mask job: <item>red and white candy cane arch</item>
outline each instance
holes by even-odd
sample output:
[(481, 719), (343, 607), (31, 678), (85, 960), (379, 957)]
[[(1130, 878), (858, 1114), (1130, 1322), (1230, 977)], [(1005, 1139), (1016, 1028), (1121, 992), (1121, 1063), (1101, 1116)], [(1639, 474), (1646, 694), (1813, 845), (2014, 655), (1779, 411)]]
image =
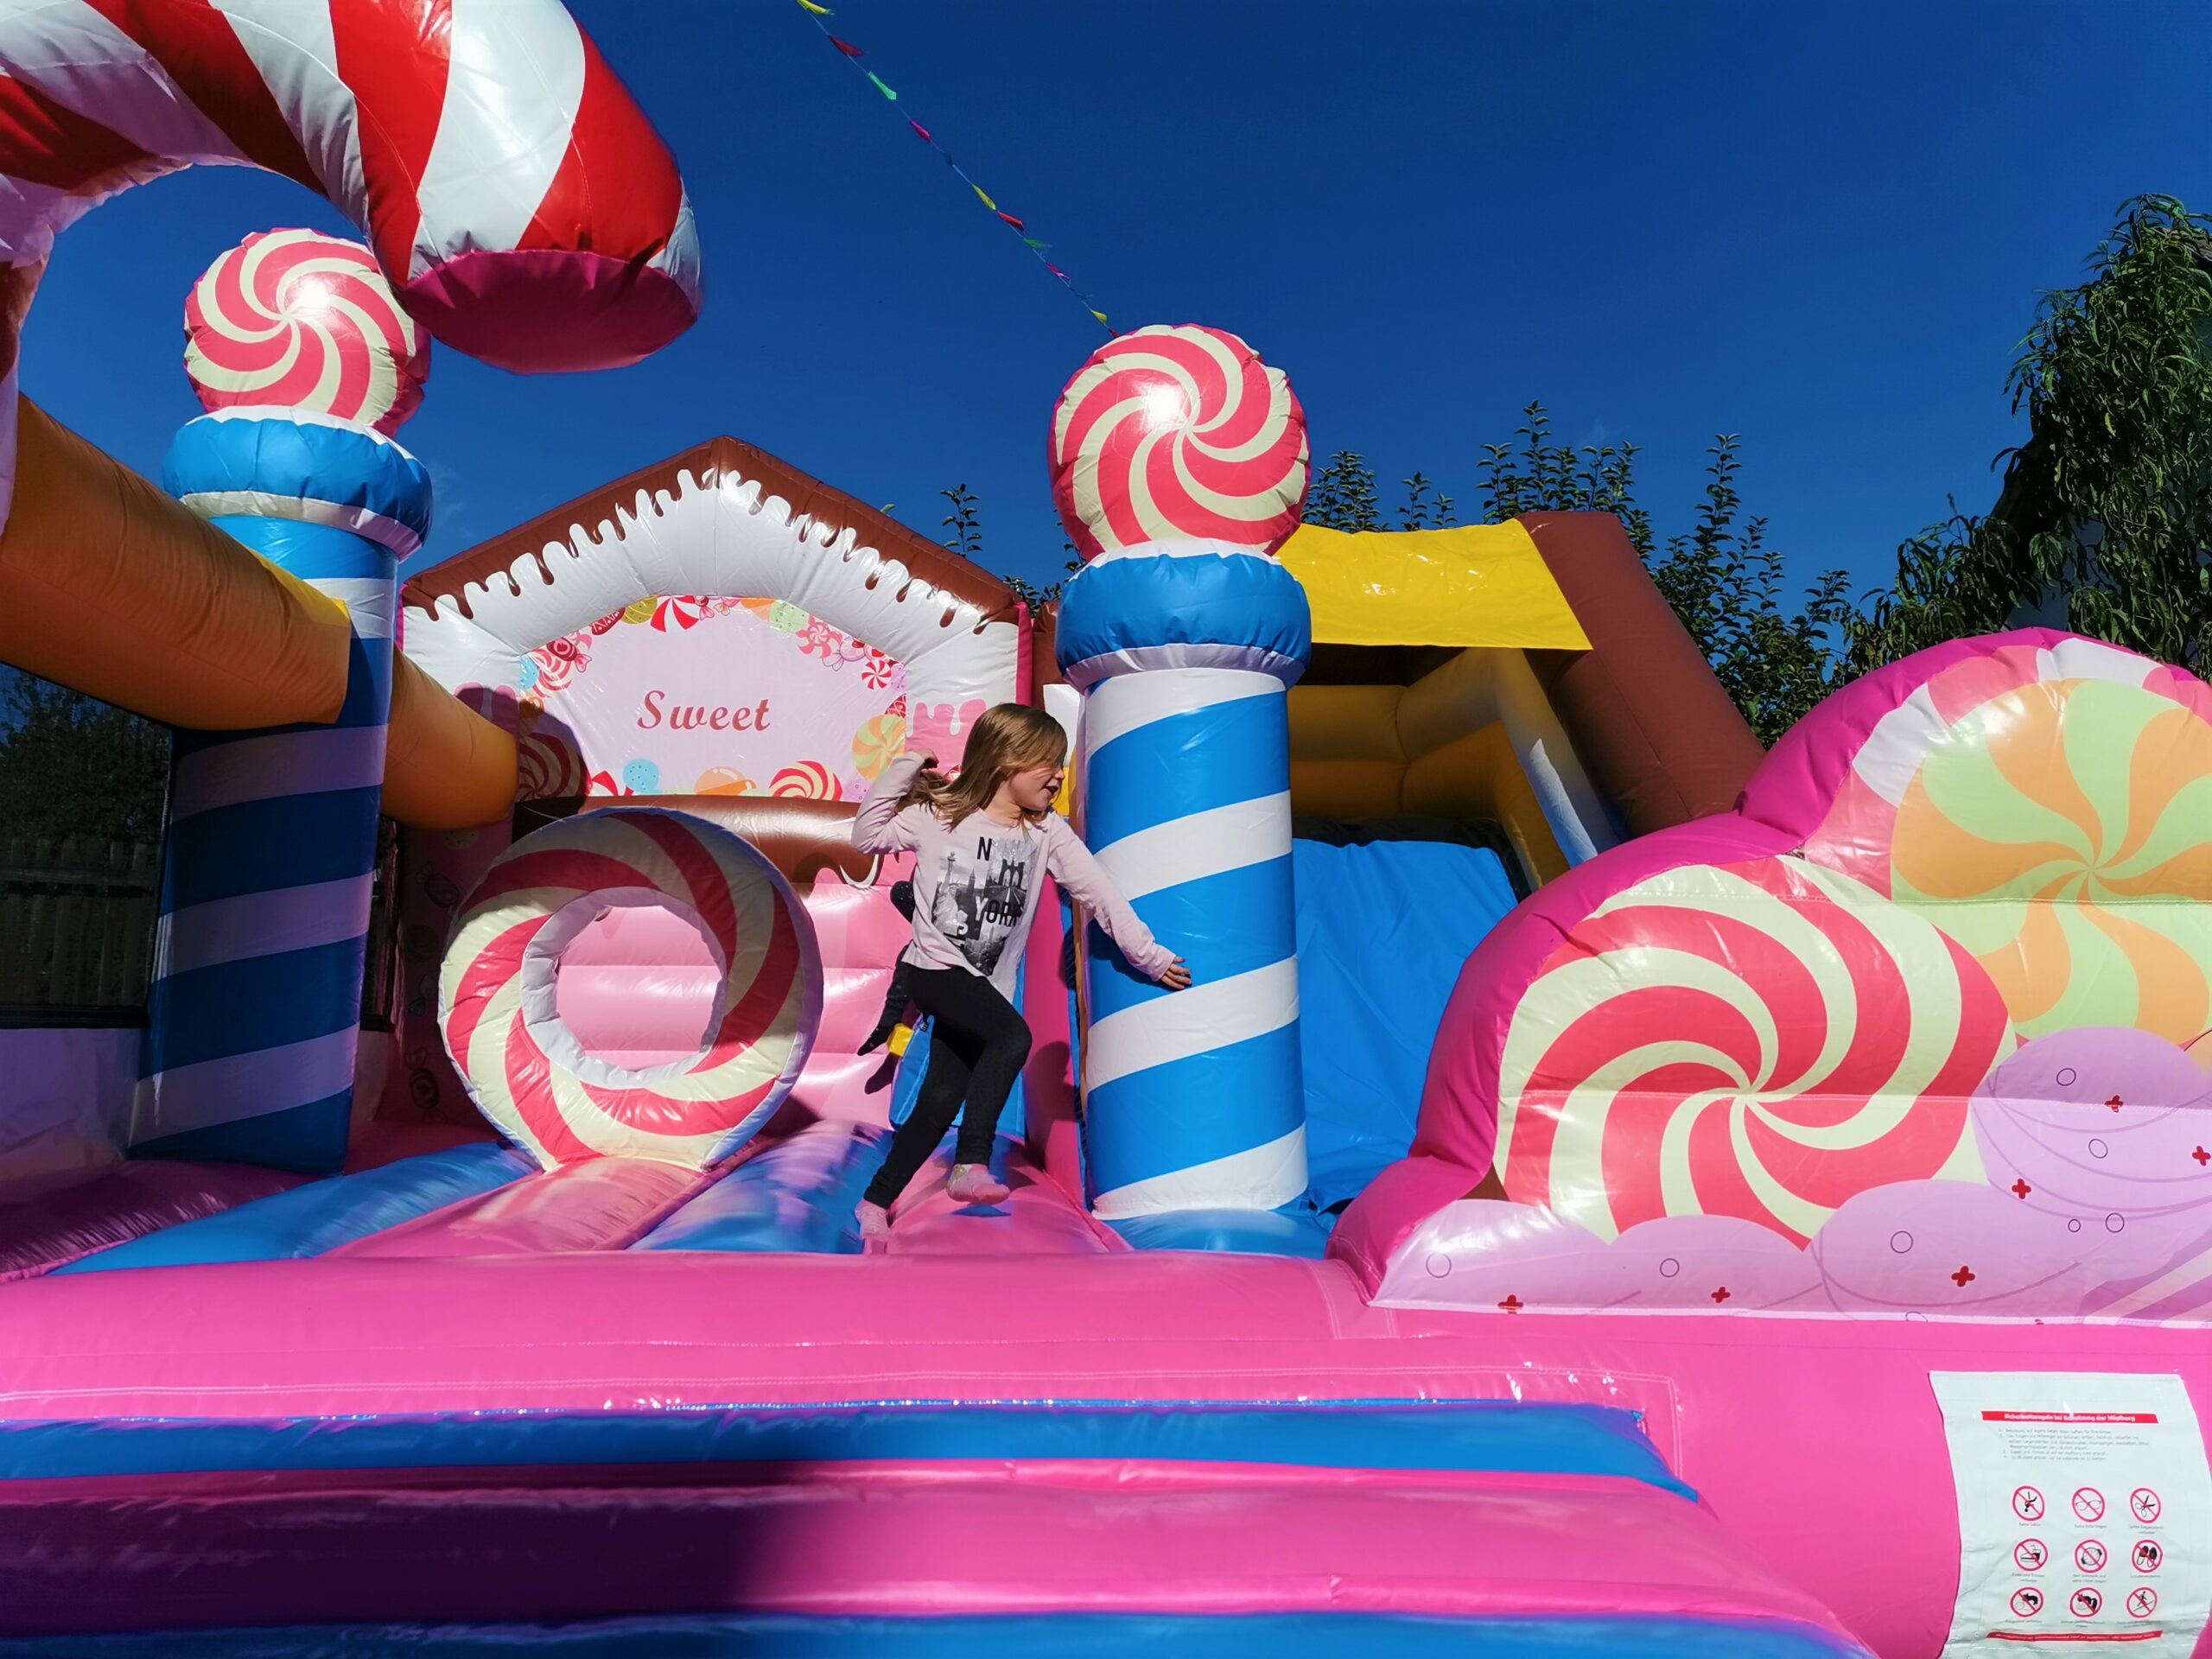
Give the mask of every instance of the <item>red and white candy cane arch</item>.
[(699, 307), (699, 257), (690, 209), (672, 157), (594, 45), (556, 0), (0, 0), (0, 513), (2, 525), (14, 491), (18, 333), (56, 236), (83, 213), (126, 188), (196, 163), (244, 164), (289, 176), (326, 197), (362, 230), (402, 302), (442, 342), (512, 370), (613, 367), (646, 356), (690, 326)]
[[(493, 864), (459, 912), (439, 979), (439, 1019), (448, 1050), (479, 1109), (495, 1127), (550, 1166), (613, 1154), (704, 1167), (734, 1151), (766, 1122), (796, 1081), (810, 1052), (822, 1009), (824, 976), (813, 928), (797, 897), (765, 855), (736, 835), (691, 815), (648, 808), (617, 808), (561, 820), (525, 836)], [(590, 1056), (557, 1014), (556, 982), (563, 950), (611, 908), (647, 905), (676, 912), (696, 928), (715, 960), (719, 982), (700, 1052), (690, 1058), (635, 1071)]]
[(908, 704), (942, 760), (957, 763), (968, 727), (984, 708), (1025, 696), (1025, 627), (1016, 597), (1003, 583), (925, 537), (750, 446), (721, 437), (569, 504), (413, 579), (404, 587), (406, 654), (447, 689), (515, 687), (526, 655), (647, 596), (677, 594), (782, 599), (900, 660), (906, 665)]

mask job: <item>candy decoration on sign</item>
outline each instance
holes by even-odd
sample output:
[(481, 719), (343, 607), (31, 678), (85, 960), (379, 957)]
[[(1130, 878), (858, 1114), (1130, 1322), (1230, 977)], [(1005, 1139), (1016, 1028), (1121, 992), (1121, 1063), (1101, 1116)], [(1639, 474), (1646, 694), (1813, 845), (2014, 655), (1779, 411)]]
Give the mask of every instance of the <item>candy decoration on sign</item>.
[(1304, 413), (1284, 374), (1266, 365), (1243, 340), (1225, 332), (1197, 326), (1154, 326), (1120, 338), (1095, 352), (1060, 395), (1052, 425), (1050, 458), (1055, 504), (1070, 536), (1084, 556), (1155, 542), (1205, 539), (1247, 549), (1274, 550), (1297, 529), (1308, 486), (1309, 448)]
[(1516, 1007), (1501, 1063), (1496, 1168), (1508, 1198), (1548, 1208), (1606, 1239), (1655, 1217), (1705, 1213), (1753, 1221), (1802, 1244), (1850, 1197), (1887, 1184), (1928, 1179), (1982, 1179), (1967, 1110), (1972, 1094), (2016, 1041), (1995, 986), (1972, 957), (1925, 920), (1801, 859), (1778, 857), (1672, 868), (1614, 895), (1572, 930)]
[(872, 782), (889, 762), (905, 748), (906, 721), (903, 716), (886, 714), (871, 718), (858, 729), (853, 740), (852, 751), (855, 769), (863, 779)]
[(820, 760), (805, 760), (779, 770), (772, 778), (766, 792), (772, 797), (836, 801), (842, 798), (842, 785), (839, 777)]
[(186, 370), (205, 408), (276, 408), (311, 411), (390, 435), (414, 413), (421, 401), (429, 365), (429, 338), (400, 305), (368, 249), (360, 244), (297, 229), (252, 234), (213, 262), (194, 285), (186, 302)]
[(588, 791), (588, 777), (582, 759), (575, 746), (558, 733), (537, 729), (525, 733), (518, 741), (518, 799), (563, 799), (580, 798)]
[[(740, 837), (690, 815), (645, 808), (616, 808), (563, 819), (527, 836), (495, 862), (461, 909), (439, 980), (440, 1029), (473, 1099), (493, 1124), (550, 1166), (601, 1155), (626, 1155), (703, 1167), (741, 1146), (788, 1094), (810, 1051), (823, 1002), (823, 973), (812, 927), (793, 892), (766, 857)], [(586, 927), (617, 905), (657, 904), (693, 922), (723, 974), (699, 1054), (645, 1071), (627, 1071), (588, 1056), (556, 1013), (555, 989), (561, 953)]]
[(752, 779), (735, 768), (726, 766), (715, 766), (702, 772), (695, 783), (694, 792), (702, 795), (743, 796), (753, 792), (755, 786)]

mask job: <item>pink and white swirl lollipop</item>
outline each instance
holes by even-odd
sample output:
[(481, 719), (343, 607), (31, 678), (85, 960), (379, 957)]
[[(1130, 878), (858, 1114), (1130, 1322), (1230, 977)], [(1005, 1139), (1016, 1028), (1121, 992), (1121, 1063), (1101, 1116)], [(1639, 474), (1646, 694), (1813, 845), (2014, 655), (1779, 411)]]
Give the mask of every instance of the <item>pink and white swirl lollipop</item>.
[[(632, 1156), (702, 1167), (727, 1155), (759, 1128), (791, 1090), (810, 1050), (822, 1010), (823, 972), (816, 935), (804, 905), (762, 853), (736, 835), (688, 813), (617, 807), (559, 820), (527, 836), (494, 861), (457, 915), (439, 980), (440, 1029), (472, 1099), (497, 1128), (551, 1166), (597, 1156)], [(560, 1016), (558, 982), (562, 957), (588, 928), (616, 907), (658, 907), (692, 924), (716, 966), (717, 990), (696, 1054), (636, 1071), (589, 1053)]]
[(1243, 340), (1220, 330), (1187, 325), (1149, 327), (1121, 337), (1096, 351), (1064, 390), (1055, 411), (1049, 448), (1055, 503), (1073, 542), (1085, 556), (1150, 542), (1194, 539), (1271, 550), (1287, 539), (1299, 524), (1309, 480), (1309, 449), (1304, 412), (1282, 372), (1268, 367)]
[(196, 282), (186, 305), (186, 369), (205, 408), (253, 407), (309, 410), (389, 435), (411, 416), (421, 402), (429, 365), (429, 339), (398, 302), (365, 246), (311, 231), (294, 229), (257, 233), (219, 257)]
[(1618, 892), (1575, 926), (1524, 995), (1509, 1029), (1501, 1070), (1497, 1170), (1508, 1198), (1553, 1210), (1605, 1239), (1658, 1217), (1699, 1214), (1738, 1217), (1802, 1244), (1848, 1199), (1871, 1188), (1910, 1180), (1980, 1180), (1968, 1101), (2016, 1040), (1996, 986), (1973, 957), (1923, 918), (1802, 860), (1768, 857), (1726, 865), (1685, 864)]

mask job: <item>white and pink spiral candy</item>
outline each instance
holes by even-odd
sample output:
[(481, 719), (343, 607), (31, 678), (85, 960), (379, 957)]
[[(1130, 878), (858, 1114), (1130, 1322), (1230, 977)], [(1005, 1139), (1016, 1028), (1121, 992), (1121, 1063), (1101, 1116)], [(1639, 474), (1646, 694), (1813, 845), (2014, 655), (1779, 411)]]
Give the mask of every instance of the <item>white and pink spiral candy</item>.
[(448, 346), (521, 372), (600, 368), (632, 362), (667, 344), (696, 319), (700, 258), (691, 211), (671, 156), (591, 41), (556, 0), (144, 0), (99, 4), (7, 7), (0, 30), (0, 130), (16, 137), (0, 147), (0, 524), (13, 495), (17, 330), (58, 234), (92, 206), (130, 186), (194, 163), (242, 163), (283, 175), (320, 192), (360, 228), (408, 312)]
[(365, 245), (296, 228), (253, 234), (212, 264), (190, 291), (186, 308), (186, 369), (205, 408), (295, 408), (331, 416), (390, 435), (419, 407), (429, 365), (429, 338), (399, 304)]
[[(763, 855), (739, 836), (694, 816), (657, 809), (617, 808), (565, 818), (531, 833), (496, 861), (460, 911), (439, 977), (439, 1020), (447, 1046), (474, 1102), (493, 1125), (550, 1166), (609, 1154), (703, 1166), (731, 1153), (765, 1122), (792, 1087), (810, 1049), (823, 1005), (823, 974), (812, 925), (795, 893)], [(653, 905), (687, 918), (702, 933), (721, 979), (702, 1051), (690, 1059), (632, 1072), (590, 1057), (558, 1017), (556, 989), (563, 950), (608, 908)]]
[(1722, 1215), (1755, 1223), (1801, 1244), (1854, 1194), (1903, 1181), (1981, 1179), (1967, 1111), (1974, 1092), (2016, 1042), (2000, 995), (1979, 963), (1926, 920), (1812, 864), (1785, 857), (1674, 868), (1615, 893), (1574, 926), (1515, 1009), (1501, 1059), (1496, 1168), (1508, 1198), (1550, 1209), (1605, 1239), (1663, 1216)]
[(1056, 505), (1073, 542), (1085, 556), (1163, 540), (1205, 540), (1272, 551), (1298, 527), (1309, 481), (1309, 449), (1304, 412), (1282, 372), (1267, 366), (1242, 339), (1217, 329), (1187, 325), (1145, 327), (1098, 348), (1064, 390), (1052, 421), (1050, 459)]

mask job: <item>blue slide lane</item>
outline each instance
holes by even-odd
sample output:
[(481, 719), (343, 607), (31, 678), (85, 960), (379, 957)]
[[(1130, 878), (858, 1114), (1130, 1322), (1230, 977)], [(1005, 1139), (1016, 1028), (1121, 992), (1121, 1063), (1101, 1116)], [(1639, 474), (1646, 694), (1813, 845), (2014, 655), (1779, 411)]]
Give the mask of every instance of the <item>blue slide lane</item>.
[(1431, 1048), (1448, 998), (1469, 953), (1517, 902), (1502, 863), (1488, 849), (1430, 842), (1380, 841), (1348, 847), (1300, 839), (1294, 844), (1301, 1041), (1311, 1198), (1324, 1211), (1352, 1198), (1408, 1150), (1413, 1137)]
[(164, 1229), (92, 1255), (58, 1270), (58, 1274), (309, 1257), (472, 1197), (504, 1186), (537, 1167), (528, 1155), (499, 1143), (484, 1142), (401, 1160), (373, 1169), (322, 1179), (204, 1218)]
[(1081, 1459), (1277, 1464), (1309, 1467), (1569, 1474), (1628, 1478), (1694, 1500), (1695, 1493), (1669, 1470), (1631, 1411), (1609, 1406), (1481, 1402), (1222, 1405), (1210, 1402), (1071, 1403), (1042, 1406), (868, 1405), (831, 1408), (709, 1408), (640, 1414), (484, 1413), (454, 1416), (250, 1421), (190, 1420), (0, 1423), (0, 1480), (278, 1469), (366, 1470), (516, 1465)]
[(1866, 1659), (1865, 1649), (1802, 1626), (1721, 1620), (1582, 1618), (1467, 1619), (1331, 1612), (1218, 1616), (1147, 1614), (951, 1615), (923, 1618), (706, 1615), (628, 1618), (563, 1624), (333, 1625), (0, 1640), (4, 1659), (481, 1659), (499, 1654), (545, 1655), (550, 1659), (639, 1659), (643, 1656), (680, 1656), (682, 1659), (850, 1659), (858, 1655), (897, 1656), (897, 1659), (973, 1659), (982, 1654), (1033, 1659), (1299, 1659), (1304, 1656), (1389, 1656), (1391, 1659)]
[(1316, 1260), (1325, 1257), (1334, 1217), (1317, 1214), (1309, 1203), (1302, 1202), (1275, 1211), (1204, 1210), (1166, 1212), (1107, 1224), (1135, 1249), (1145, 1250), (1179, 1250), (1271, 1255)]
[(633, 1249), (858, 1254), (860, 1247), (853, 1213), (887, 1145), (887, 1131), (870, 1126), (822, 1122), (762, 1150), (684, 1205), (630, 1248)]

